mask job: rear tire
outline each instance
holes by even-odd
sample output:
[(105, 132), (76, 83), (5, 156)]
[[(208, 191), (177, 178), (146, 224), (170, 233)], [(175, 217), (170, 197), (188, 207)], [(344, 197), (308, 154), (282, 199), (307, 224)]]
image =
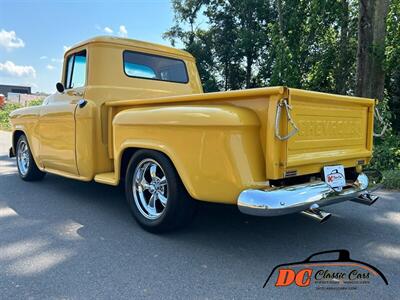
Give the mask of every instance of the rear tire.
[(28, 181), (37, 181), (43, 179), (46, 173), (39, 170), (33, 158), (27, 139), (25, 135), (21, 135), (18, 140), (16, 150), (16, 155), (18, 171), (19, 175), (23, 180)]
[(131, 157), (126, 174), (125, 187), (126, 197), (133, 216), (140, 226), (146, 230), (153, 233), (158, 233), (170, 231), (186, 225), (192, 218), (194, 214), (196, 203), (188, 194), (178, 174), (169, 158), (159, 152), (151, 150), (139, 150)]

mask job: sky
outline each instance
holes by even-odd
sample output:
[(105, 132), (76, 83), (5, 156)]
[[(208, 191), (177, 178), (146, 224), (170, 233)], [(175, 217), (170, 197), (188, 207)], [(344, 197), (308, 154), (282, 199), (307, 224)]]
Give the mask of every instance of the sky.
[(163, 40), (162, 35), (173, 23), (173, 11), (169, 0), (118, 0), (114, 1), (98, 0), (0, 0), (0, 84), (30, 85), (33, 92), (42, 92), (51, 93), (55, 92), (55, 85), (61, 79), (62, 61), (63, 55), (66, 49), (79, 42), (95, 36), (104, 35), (120, 36), (168, 45), (169, 41)]

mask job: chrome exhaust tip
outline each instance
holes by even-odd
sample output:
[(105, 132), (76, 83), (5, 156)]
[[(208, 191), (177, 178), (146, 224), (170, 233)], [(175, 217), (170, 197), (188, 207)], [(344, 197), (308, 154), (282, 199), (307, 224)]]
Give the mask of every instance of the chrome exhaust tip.
[(356, 198), (351, 199), (351, 201), (362, 204), (369, 206), (370, 206), (376, 202), (379, 198), (380, 197), (369, 193), (365, 193), (360, 195)]
[(310, 208), (301, 212), (302, 214), (307, 216), (313, 219), (318, 221), (321, 224), (326, 222), (331, 216), (331, 214), (320, 209), (318, 204), (312, 204)]

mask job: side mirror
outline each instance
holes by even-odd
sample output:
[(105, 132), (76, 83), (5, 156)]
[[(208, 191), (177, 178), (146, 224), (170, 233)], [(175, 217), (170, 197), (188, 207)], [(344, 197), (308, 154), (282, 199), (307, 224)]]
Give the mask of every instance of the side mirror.
[(56, 84), (56, 88), (59, 93), (63, 93), (65, 89), (63, 84), (59, 82)]

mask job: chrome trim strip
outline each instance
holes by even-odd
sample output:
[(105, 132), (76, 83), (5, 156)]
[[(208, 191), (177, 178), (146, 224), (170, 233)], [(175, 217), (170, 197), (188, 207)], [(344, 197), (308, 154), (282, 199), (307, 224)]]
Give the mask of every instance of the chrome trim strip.
[(237, 204), (240, 211), (246, 214), (258, 216), (276, 216), (298, 212), (309, 209), (314, 203), (321, 207), (349, 200), (357, 197), (362, 194), (367, 192), (369, 181), (367, 176), (362, 172), (358, 177), (351, 188), (344, 188), (341, 192), (336, 191), (323, 181), (278, 188), (271, 190), (260, 190), (248, 189), (240, 193)]

